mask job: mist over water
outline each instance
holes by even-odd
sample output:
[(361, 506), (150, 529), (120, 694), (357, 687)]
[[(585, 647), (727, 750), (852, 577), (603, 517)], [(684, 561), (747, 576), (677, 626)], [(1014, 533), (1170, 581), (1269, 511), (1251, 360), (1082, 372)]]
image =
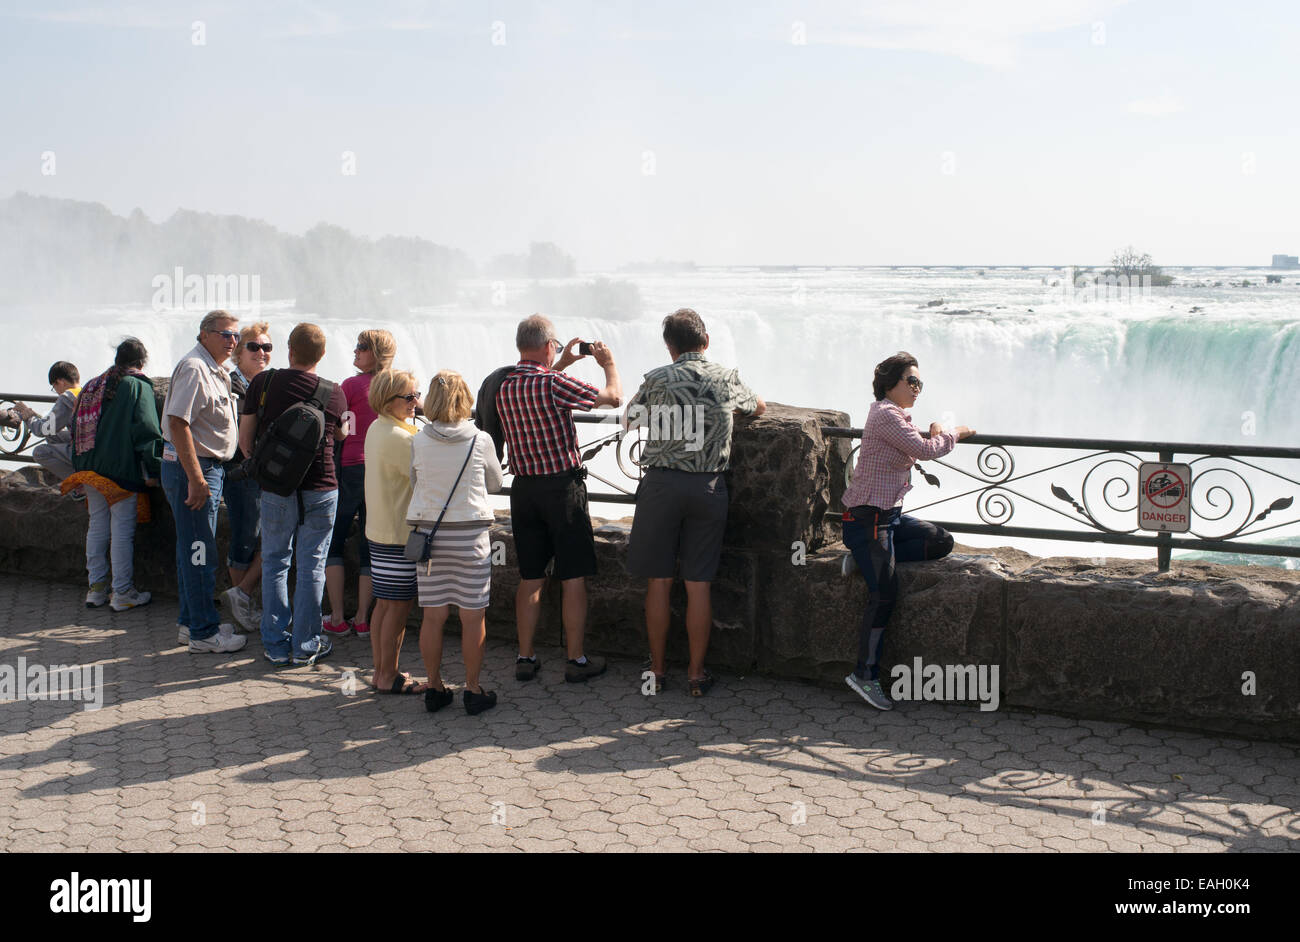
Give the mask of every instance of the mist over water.
[[(644, 372), (667, 361), (659, 327), (663, 315), (681, 306), (695, 307), (709, 327), (711, 359), (739, 367), (743, 378), (768, 401), (845, 411), (859, 427), (872, 400), (870, 381), (873, 364), (901, 348), (917, 356), (926, 388), (912, 415), (921, 428), (932, 421), (965, 424), (987, 433), (1295, 447), (1300, 441), (1300, 414), (1292, 405), (1300, 383), (1300, 274), (1285, 273), (1282, 284), (1264, 285), (1263, 269), (1177, 271), (1178, 284), (1143, 297), (1098, 299), (1070, 295), (1050, 284), (1065, 277), (1061, 271), (811, 270), (704, 270), (665, 274), (588, 273), (557, 285), (584, 283), (599, 276), (630, 281), (639, 289), (643, 306), (640, 317), (574, 317), (547, 309), (561, 337), (607, 341), (615, 355), (628, 396)], [(317, 321), (327, 332), (327, 353), (319, 372), (337, 381), (351, 375), (352, 348), (359, 330), (385, 326), (398, 338), (397, 367), (413, 370), (423, 385), (438, 369), (456, 369), (474, 388), (490, 370), (514, 360), (513, 331), (536, 293), (531, 281), (462, 281), (459, 301), (388, 316), (320, 316), (297, 308), (291, 300), (262, 300), (258, 317), (269, 322), (276, 347), (272, 366), (285, 366), (287, 333), (298, 321)], [(87, 379), (109, 366), (115, 342), (130, 334), (142, 338), (150, 353), (149, 374), (164, 375), (193, 344), (201, 310), (155, 312), (145, 305), (51, 306), (25, 304), (0, 308), (0, 319), (12, 341), (5, 385), (10, 392), (46, 391), (45, 372), (54, 359), (70, 359)], [(588, 359), (569, 371), (599, 386), (602, 372)], [(919, 480), (907, 506), (934, 498)], [(1054, 522), (1019, 512), (1015, 524), (1060, 525)], [(1059, 551), (1089, 554), (1082, 544)], [(1245, 277), (1257, 285), (1230, 288)], [(631, 508), (606, 509), (614, 517)], [(236, 311), (246, 323), (252, 311)]]

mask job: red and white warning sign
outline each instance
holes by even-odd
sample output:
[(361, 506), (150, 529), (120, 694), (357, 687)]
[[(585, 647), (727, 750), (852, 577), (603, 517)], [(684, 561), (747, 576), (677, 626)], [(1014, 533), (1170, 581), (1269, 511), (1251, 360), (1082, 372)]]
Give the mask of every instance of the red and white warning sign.
[(1174, 532), (1186, 532), (1190, 530), (1191, 503), (1191, 470), (1188, 464), (1147, 462), (1140, 465), (1139, 472), (1138, 528), (1151, 531)]

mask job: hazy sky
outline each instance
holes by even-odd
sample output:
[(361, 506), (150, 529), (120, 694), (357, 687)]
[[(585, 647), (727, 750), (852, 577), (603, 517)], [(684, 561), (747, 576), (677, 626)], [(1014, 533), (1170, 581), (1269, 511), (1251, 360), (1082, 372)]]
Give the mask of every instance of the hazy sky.
[[(897, 2), (721, 2), (103, 3), (53, 1), (0, 3), (0, 197), (18, 190), (102, 202), (121, 215), (139, 207), (157, 221), (181, 207), (261, 218), (291, 233), (328, 220), (365, 235), (414, 234), (466, 250), (479, 261), (538, 239), (559, 242), (588, 270), (661, 256), (713, 263), (993, 263), (1106, 261), (1114, 248), (1132, 242), (1166, 263), (1267, 263), (1274, 252), (1300, 253), (1300, 11), (1290, 3), (1210, 3), (1197, 0), (901, 0)], [(355, 174), (345, 174), (345, 151), (355, 155)]]

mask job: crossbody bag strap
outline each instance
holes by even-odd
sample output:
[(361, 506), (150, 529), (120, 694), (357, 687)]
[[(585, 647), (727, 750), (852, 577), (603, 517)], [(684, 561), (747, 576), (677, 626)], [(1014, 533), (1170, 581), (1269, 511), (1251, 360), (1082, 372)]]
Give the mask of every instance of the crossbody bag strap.
[(425, 539), (425, 556), (428, 557), (433, 538), (443, 519), (466, 468), (477, 443), (476, 435), (468, 452), (442, 510), (437, 520)]

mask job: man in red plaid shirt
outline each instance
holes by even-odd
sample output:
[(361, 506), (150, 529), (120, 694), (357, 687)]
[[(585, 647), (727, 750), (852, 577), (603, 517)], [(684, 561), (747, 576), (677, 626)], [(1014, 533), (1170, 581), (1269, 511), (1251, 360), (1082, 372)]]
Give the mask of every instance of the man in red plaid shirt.
[(562, 617), (567, 647), (566, 682), (582, 682), (605, 671), (605, 659), (585, 656), (583, 647), (587, 609), (585, 578), (596, 573), (595, 547), (587, 501), (587, 493), (572, 411), (589, 411), (597, 406), (618, 407), (622, 397), (621, 383), (609, 348), (601, 342), (594, 342), (591, 355), (606, 374), (603, 390), (567, 375), (561, 371), (586, 355), (578, 352), (578, 337), (562, 346), (549, 319), (536, 314), (519, 323), (515, 342), (521, 357), (515, 369), (502, 382), (496, 398), (497, 413), (506, 442), (511, 482), (511, 524), (521, 578), (515, 601), (519, 647), (515, 676), (523, 682), (536, 676), (539, 666), (533, 647), (547, 565), (554, 558), (554, 575), (563, 585)]

